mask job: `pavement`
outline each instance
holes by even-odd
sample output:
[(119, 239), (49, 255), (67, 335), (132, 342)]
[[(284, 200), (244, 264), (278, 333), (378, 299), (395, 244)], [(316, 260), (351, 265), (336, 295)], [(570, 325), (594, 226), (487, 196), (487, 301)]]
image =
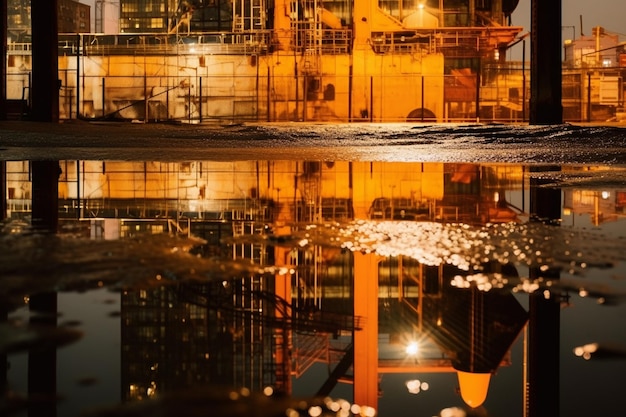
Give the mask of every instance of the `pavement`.
[(0, 160), (70, 159), (125, 160), (267, 160), (278, 159), (301, 160), (348, 160), (418, 162), (452, 162), (571, 163), (626, 164), (626, 127), (618, 125), (586, 124), (567, 124), (547, 126), (534, 126), (515, 124), (486, 124), (474, 123), (456, 124), (310, 123), (296, 122), (290, 123), (190, 124), (111, 122), (69, 120), (56, 123), (21, 121), (0, 121)]

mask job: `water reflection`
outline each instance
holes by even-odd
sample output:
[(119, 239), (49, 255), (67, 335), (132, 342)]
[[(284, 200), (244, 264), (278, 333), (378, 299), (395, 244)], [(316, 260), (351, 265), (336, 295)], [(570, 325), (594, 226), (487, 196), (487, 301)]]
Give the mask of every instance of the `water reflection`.
[[(458, 409), (468, 414), (523, 416), (567, 409), (568, 381), (560, 378), (571, 366), (563, 351), (580, 366), (580, 356), (618, 361), (611, 372), (624, 371), (624, 326), (613, 311), (596, 323), (589, 308), (573, 329), (565, 313), (591, 299), (605, 308), (623, 308), (624, 288), (623, 246), (626, 191), (623, 168), (598, 166), (528, 166), (505, 164), (474, 164), (290, 161), (185, 162), (61, 161), (57, 195), (58, 233), (43, 233), (30, 227), (37, 190), (32, 183), (32, 164), (24, 162), (6, 162), (6, 218), (0, 244), (4, 322), (0, 328), (0, 350), (8, 357), (3, 411), (17, 415), (48, 415), (58, 401), (58, 415), (75, 415), (87, 408), (95, 415), (148, 415), (158, 409), (170, 416), (210, 409), (221, 415), (249, 415), (261, 408), (264, 415), (381, 415), (448, 415)], [(116, 364), (118, 371), (86, 369), (66, 382), (61, 375), (96, 361)], [(90, 302), (106, 290), (108, 312)], [(595, 413), (611, 408), (599, 401), (591, 404)], [(91, 343), (91, 337), (104, 334), (106, 342)], [(607, 329), (598, 341), (592, 327)]]

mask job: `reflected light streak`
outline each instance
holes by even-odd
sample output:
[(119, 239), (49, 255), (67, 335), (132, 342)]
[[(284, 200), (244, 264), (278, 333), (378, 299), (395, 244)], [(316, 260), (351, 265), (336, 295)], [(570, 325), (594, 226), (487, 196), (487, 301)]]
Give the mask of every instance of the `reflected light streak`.
[(585, 345), (574, 348), (574, 354), (579, 357), (583, 357), (586, 361), (587, 360), (591, 359), (592, 354), (596, 352), (598, 350), (599, 344), (597, 343), (591, 343), (589, 344), (585, 344)]
[(456, 407), (449, 407), (451, 408), (446, 408), (440, 411), (439, 416), (442, 417), (466, 417), (466, 413), (463, 409)]
[(419, 379), (414, 379), (416, 380), (408, 380), (405, 384), (409, 393), (414, 394), (418, 394), (423, 391), (427, 391), (429, 389), (429, 385), (427, 382), (418, 380)]
[[(553, 286), (552, 280), (547, 276), (539, 276), (531, 280), (528, 276), (509, 277), (497, 272), (488, 272), (486, 268), (489, 264), (512, 265), (521, 271), (520, 267), (532, 268), (544, 273), (562, 271), (574, 275), (584, 275), (590, 267), (604, 268), (626, 259), (621, 252), (615, 250), (621, 244), (597, 233), (548, 226), (541, 224), (520, 224), (514, 223), (494, 224), (478, 227), (460, 223), (447, 224), (431, 222), (371, 221), (359, 220), (346, 225), (327, 227), (326, 231), (318, 231), (319, 235), (308, 237), (311, 244), (334, 242), (340, 244), (341, 248), (355, 252), (374, 253), (383, 257), (407, 256), (426, 266), (452, 265), (462, 271), (450, 284), (463, 289), (473, 284), (483, 291), (510, 286), (516, 291), (533, 292), (542, 285)], [(509, 282), (513, 277), (516, 282)]]

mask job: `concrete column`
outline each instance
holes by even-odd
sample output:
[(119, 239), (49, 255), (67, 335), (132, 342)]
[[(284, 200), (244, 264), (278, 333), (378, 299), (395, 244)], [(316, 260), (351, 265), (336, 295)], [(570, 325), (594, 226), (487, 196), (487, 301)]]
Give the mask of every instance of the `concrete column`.
[(562, 77), (561, 60), (561, 0), (531, 0), (531, 89), (529, 121), (531, 125), (561, 124), (563, 120), (561, 81)]
[(58, 33), (57, 10), (57, 0), (47, 0), (45, 1), (32, 1), (31, 8), (32, 36), (32, 99), (31, 104), (33, 120), (44, 122), (59, 122), (59, 89), (58, 64)]

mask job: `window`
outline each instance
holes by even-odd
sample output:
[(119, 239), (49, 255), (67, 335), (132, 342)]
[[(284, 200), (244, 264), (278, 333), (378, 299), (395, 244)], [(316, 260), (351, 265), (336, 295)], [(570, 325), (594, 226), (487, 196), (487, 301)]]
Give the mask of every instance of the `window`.
[(150, 28), (162, 28), (164, 27), (164, 23), (162, 18), (156, 17), (158, 18), (151, 18), (150, 21)]

